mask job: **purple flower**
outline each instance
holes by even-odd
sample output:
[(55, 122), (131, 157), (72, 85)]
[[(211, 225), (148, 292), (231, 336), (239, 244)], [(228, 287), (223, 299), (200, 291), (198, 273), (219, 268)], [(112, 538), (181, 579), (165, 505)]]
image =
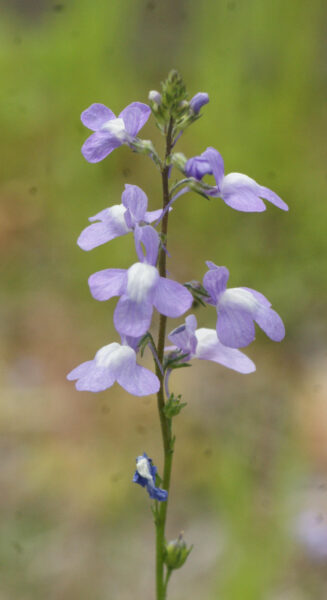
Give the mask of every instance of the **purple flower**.
[(218, 337), (221, 343), (232, 348), (245, 347), (255, 339), (255, 333), (254, 320), (273, 341), (280, 341), (284, 338), (285, 332), (284, 324), (279, 316), (271, 307), (271, 303), (260, 293), (250, 288), (242, 287), (226, 289), (226, 285), (229, 277), (229, 270), (225, 267), (219, 267), (208, 260), (209, 271), (204, 275), (203, 284), (210, 297), (205, 301), (216, 306), (218, 314), (217, 324), (216, 328)]
[(207, 93), (199, 92), (190, 100), (190, 106), (193, 111), (193, 112), (197, 114), (203, 106), (207, 104), (209, 101), (209, 97)]
[(188, 160), (185, 167), (185, 171), (188, 177), (193, 177), (199, 181), (205, 174), (213, 174), (216, 182), (216, 186), (205, 192), (209, 195), (222, 198), (226, 204), (236, 210), (246, 212), (261, 212), (267, 209), (261, 197), (265, 199), (281, 209), (287, 211), (289, 206), (274, 192), (268, 188), (261, 186), (254, 180), (244, 174), (236, 173), (230, 173), (224, 176), (224, 162), (222, 157), (218, 151), (212, 147), (208, 147), (201, 155)]
[(218, 340), (216, 330), (204, 328), (196, 329), (197, 325), (197, 321), (195, 315), (190, 315), (185, 318), (185, 323), (172, 331), (167, 337), (173, 342), (174, 346), (169, 348), (171, 350), (178, 348), (187, 355), (184, 359), (185, 363), (194, 358), (212, 361), (244, 374), (250, 373), (256, 370), (254, 363), (244, 354), (236, 349), (225, 346)]
[(168, 492), (155, 486), (155, 480), (157, 471), (157, 467), (153, 466), (152, 460), (147, 455), (144, 451), (143, 455), (137, 457), (136, 462), (136, 470), (133, 477), (133, 482), (138, 484), (146, 488), (149, 495), (152, 499), (159, 501), (166, 501), (168, 496)]
[(76, 385), (76, 389), (80, 391), (100, 392), (110, 388), (116, 380), (128, 393), (138, 396), (143, 396), (155, 393), (160, 389), (160, 382), (156, 375), (149, 370), (141, 366), (136, 363), (136, 350), (128, 344), (129, 340), (122, 345), (115, 342), (100, 348), (97, 352), (93, 360), (87, 361), (81, 364), (70, 372), (67, 376), (67, 380), (77, 380)]
[(103, 104), (97, 103), (93, 104), (81, 114), (81, 120), (84, 125), (95, 132), (86, 140), (82, 148), (82, 153), (86, 160), (91, 163), (95, 163), (101, 161), (115, 149), (125, 143), (131, 143), (149, 118), (151, 111), (147, 105), (139, 102), (134, 102), (129, 105), (121, 112), (117, 118), (113, 112)]
[[(120, 334), (135, 337), (141, 336), (146, 333), (150, 326), (154, 306), (163, 315), (175, 318), (181, 316), (190, 308), (193, 299), (189, 291), (182, 284), (160, 276), (156, 267), (159, 245), (159, 235), (151, 226), (147, 225), (143, 227), (136, 226), (134, 234), (136, 250), (139, 260), (128, 269), (106, 269), (90, 275), (89, 282), (91, 294), (97, 300), (104, 301), (116, 296), (121, 296), (117, 304), (114, 314), (114, 323), (117, 330)], [(145, 255), (142, 251), (142, 244), (145, 250)]]
[(148, 198), (142, 189), (135, 185), (126, 184), (124, 192), (122, 194), (122, 204), (112, 206), (103, 210), (94, 216), (88, 219), (93, 223), (84, 229), (78, 239), (77, 244), (84, 250), (88, 251), (109, 241), (115, 238), (126, 234), (134, 230), (136, 225), (143, 223), (151, 223), (160, 217), (162, 213), (162, 209), (151, 211), (147, 211)]

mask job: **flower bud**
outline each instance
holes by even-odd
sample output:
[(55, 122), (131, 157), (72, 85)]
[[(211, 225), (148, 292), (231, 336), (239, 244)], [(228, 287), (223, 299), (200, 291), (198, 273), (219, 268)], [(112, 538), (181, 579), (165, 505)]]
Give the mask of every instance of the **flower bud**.
[(194, 113), (197, 114), (203, 106), (209, 102), (209, 97), (207, 93), (199, 92), (190, 100), (190, 106)]
[(181, 533), (176, 540), (173, 540), (167, 543), (165, 547), (165, 558), (164, 558), (166, 566), (171, 570), (180, 568), (185, 562), (193, 547), (187, 548), (186, 544), (183, 538), (183, 533)]
[(185, 166), (187, 162), (187, 159), (183, 153), (173, 153), (171, 157), (171, 164), (172, 164), (177, 168), (184, 172)]
[(157, 104), (158, 105), (160, 105), (162, 100), (161, 94), (157, 91), (155, 90), (151, 90), (148, 95), (148, 97), (149, 101), (150, 101)]
[(184, 101), (181, 101), (179, 105), (179, 109), (185, 109), (189, 108), (190, 104), (187, 100), (182, 100)]

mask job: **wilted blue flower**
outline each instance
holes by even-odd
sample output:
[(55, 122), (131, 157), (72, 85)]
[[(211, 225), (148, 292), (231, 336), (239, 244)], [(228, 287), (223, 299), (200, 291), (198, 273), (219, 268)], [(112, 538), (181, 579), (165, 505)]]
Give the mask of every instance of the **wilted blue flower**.
[[(163, 315), (175, 318), (185, 313), (191, 306), (193, 299), (191, 294), (183, 285), (170, 279), (161, 277), (156, 267), (159, 245), (159, 235), (151, 226), (147, 225), (143, 227), (136, 226), (134, 235), (136, 250), (139, 260), (128, 269), (106, 269), (93, 274), (89, 279), (89, 285), (92, 296), (97, 300), (104, 301), (116, 296), (120, 296), (114, 314), (114, 323), (117, 330), (120, 334), (135, 337), (141, 336), (146, 333), (150, 326), (154, 306)], [(146, 251), (143, 255), (142, 245)]]
[(80, 235), (77, 242), (82, 249), (88, 251), (113, 239), (133, 231), (136, 225), (143, 223), (151, 223), (159, 218), (162, 213), (162, 209), (151, 211), (147, 211), (148, 199), (143, 190), (139, 186), (126, 184), (124, 192), (122, 194), (122, 203), (119, 205), (114, 205), (103, 210), (94, 216), (88, 219), (93, 223), (85, 228)]
[(155, 486), (155, 480), (157, 471), (157, 467), (153, 465), (152, 461), (144, 451), (143, 455), (137, 457), (136, 462), (136, 470), (133, 477), (133, 482), (134, 482), (146, 488), (150, 498), (154, 499), (158, 501), (166, 501), (168, 496), (168, 492)]
[(287, 211), (289, 206), (274, 192), (268, 188), (260, 185), (254, 180), (244, 174), (236, 173), (230, 173), (224, 176), (224, 162), (220, 153), (212, 147), (208, 147), (201, 155), (192, 158), (188, 160), (185, 167), (185, 171), (188, 177), (193, 177), (199, 181), (205, 174), (213, 174), (217, 185), (206, 191), (206, 194), (216, 197), (220, 197), (229, 206), (236, 210), (246, 212), (261, 212), (267, 209), (261, 197), (265, 199), (281, 209)]
[(180, 349), (185, 356), (184, 361), (187, 362), (195, 358), (202, 360), (207, 360), (212, 361), (239, 372), (245, 374), (253, 372), (256, 368), (254, 363), (244, 354), (239, 350), (225, 346), (221, 343), (217, 337), (216, 330), (205, 328), (196, 329), (197, 325), (197, 321), (195, 315), (188, 315), (185, 320), (185, 324), (178, 327), (171, 332), (168, 337), (174, 346), (166, 349), (173, 350)]
[(194, 95), (190, 101), (190, 106), (193, 111), (193, 112), (197, 114), (203, 106), (207, 104), (209, 102), (209, 98), (208, 94), (203, 92), (199, 92), (195, 96)]
[(87, 361), (81, 364), (70, 372), (67, 376), (67, 380), (77, 380), (76, 385), (76, 389), (80, 391), (100, 392), (110, 388), (116, 380), (127, 392), (137, 396), (142, 396), (157, 393), (160, 387), (160, 382), (156, 375), (149, 370), (137, 364), (136, 361), (135, 340), (130, 340), (126, 339), (124, 344), (120, 344), (115, 342), (100, 348), (97, 352), (93, 360)]
[(219, 267), (210, 261), (206, 261), (209, 268), (203, 279), (203, 286), (209, 294), (207, 302), (216, 306), (218, 317), (216, 331), (220, 342), (226, 346), (237, 348), (246, 346), (255, 339), (255, 331), (254, 322), (256, 322), (273, 341), (280, 341), (284, 338), (285, 332), (284, 325), (280, 317), (271, 307), (271, 303), (259, 292), (250, 288), (242, 287), (226, 289), (229, 273), (227, 267)]
[(98, 103), (94, 103), (81, 114), (81, 120), (84, 125), (95, 132), (86, 140), (82, 148), (82, 154), (88, 162), (95, 163), (101, 161), (115, 149), (125, 143), (128, 144), (132, 142), (151, 114), (150, 108), (145, 104), (138, 102), (134, 102), (129, 105), (121, 112), (117, 118), (113, 112), (103, 104)]

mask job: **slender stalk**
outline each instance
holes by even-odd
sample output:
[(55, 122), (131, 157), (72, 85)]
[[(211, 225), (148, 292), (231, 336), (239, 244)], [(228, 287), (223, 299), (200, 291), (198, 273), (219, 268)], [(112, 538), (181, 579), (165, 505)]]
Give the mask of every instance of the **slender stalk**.
[(171, 569), (167, 569), (166, 577), (165, 580), (164, 585), (165, 593), (166, 593), (169, 580), (172, 573), (172, 570)]
[[(157, 395), (157, 401), (163, 444), (164, 458), (163, 489), (167, 490), (169, 496), (170, 481), (173, 455), (171, 425), (171, 419), (167, 418), (164, 412), (165, 403), (164, 378), (158, 366), (156, 367), (156, 373), (160, 381), (160, 388)], [(165, 600), (168, 578), (164, 574), (164, 557), (165, 529), (168, 501), (159, 503), (157, 514), (156, 523), (156, 590), (157, 600)], [(170, 200), (169, 187), (169, 168), (167, 161), (173, 146), (172, 133), (174, 120), (170, 119), (166, 136), (166, 146), (165, 159), (162, 171), (163, 209), (166, 207)], [(159, 361), (162, 365), (163, 360), (167, 318), (163, 315), (160, 315), (157, 349), (157, 353)], [(161, 247), (158, 260), (158, 269), (161, 277), (166, 277), (166, 254), (165, 249)], [(161, 234), (163, 242), (166, 247), (167, 241), (168, 223), (169, 211), (167, 210), (161, 222)]]

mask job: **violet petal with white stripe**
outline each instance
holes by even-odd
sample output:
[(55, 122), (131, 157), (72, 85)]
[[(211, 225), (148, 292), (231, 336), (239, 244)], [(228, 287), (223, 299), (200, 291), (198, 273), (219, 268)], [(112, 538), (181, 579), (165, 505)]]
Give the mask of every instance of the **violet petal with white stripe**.
[(210, 295), (208, 303), (215, 305), (218, 313), (217, 326), (217, 335), (222, 344), (235, 348), (245, 347), (255, 339), (255, 321), (273, 341), (281, 341), (285, 335), (285, 329), (281, 318), (271, 307), (270, 302), (260, 293), (250, 288), (226, 288), (229, 273), (227, 267), (219, 267), (210, 262), (208, 271), (203, 278), (203, 285)]
[(268, 188), (260, 185), (253, 179), (241, 173), (230, 173), (224, 176), (224, 162), (220, 153), (214, 147), (209, 147), (200, 155), (192, 158), (187, 161), (185, 168), (187, 176), (200, 180), (206, 175), (213, 175), (215, 179), (216, 185), (209, 190), (206, 189), (206, 194), (216, 197), (220, 197), (227, 205), (236, 210), (244, 212), (261, 212), (267, 209), (262, 198), (268, 201), (284, 211), (288, 210), (287, 204), (274, 192)]
[(67, 380), (76, 380), (76, 389), (80, 391), (100, 392), (110, 388), (116, 381), (127, 391), (133, 395), (140, 396), (156, 393), (160, 387), (160, 382), (156, 375), (147, 369), (137, 364), (135, 350), (127, 344), (122, 345), (115, 342), (101, 348), (96, 354), (93, 360), (85, 362), (74, 369), (67, 375)]
[(255, 365), (248, 357), (239, 350), (225, 346), (220, 342), (214, 329), (202, 328), (196, 330), (197, 322), (194, 315), (189, 315), (185, 320), (185, 324), (178, 327), (167, 336), (174, 343), (174, 348), (169, 349), (179, 348), (186, 355), (183, 362), (187, 362), (195, 358), (202, 360), (207, 360), (218, 363), (226, 367), (243, 374), (247, 374), (255, 371)]
[(181, 284), (170, 279), (160, 277), (156, 266), (160, 240), (157, 232), (149, 225), (141, 227), (136, 225), (134, 234), (135, 240), (135, 245), (139, 260), (128, 269), (105, 269), (90, 276), (89, 283), (91, 293), (94, 298), (101, 301), (109, 299), (114, 296), (120, 296), (114, 314), (114, 323), (117, 330), (120, 334), (135, 337), (144, 335), (150, 327), (153, 311), (153, 307), (166, 316), (175, 318), (181, 316), (191, 307), (193, 300), (191, 293)]
[(95, 163), (101, 161), (115, 149), (125, 143), (127, 144), (132, 143), (139, 131), (149, 118), (151, 111), (148, 105), (138, 102), (134, 102), (129, 105), (121, 112), (117, 118), (113, 112), (103, 104), (97, 103), (93, 104), (84, 111), (81, 116), (82, 123), (87, 127), (95, 132), (86, 140), (82, 147), (82, 154), (88, 162)]
[(89, 218), (92, 224), (85, 228), (81, 233), (78, 239), (77, 243), (83, 250), (88, 251), (114, 239), (133, 231), (137, 225), (151, 223), (157, 220), (161, 215), (162, 209), (151, 211), (147, 211), (148, 198), (142, 189), (135, 185), (126, 184), (124, 192), (122, 194), (122, 203), (118, 205), (114, 205), (101, 211), (97, 214)]

